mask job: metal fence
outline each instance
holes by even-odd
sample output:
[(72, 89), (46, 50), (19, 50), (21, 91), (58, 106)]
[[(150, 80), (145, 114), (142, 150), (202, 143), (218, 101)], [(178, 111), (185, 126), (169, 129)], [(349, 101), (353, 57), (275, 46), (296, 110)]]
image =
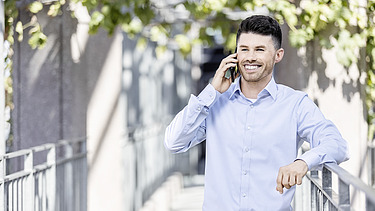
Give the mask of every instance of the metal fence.
[(172, 119), (167, 117), (165, 119), (161, 120), (157, 123), (154, 123), (147, 126), (139, 126), (132, 128), (128, 128), (127, 139), (129, 140), (124, 148), (124, 153), (128, 155), (125, 166), (130, 166), (129, 163), (132, 163), (132, 167), (124, 170), (130, 172), (134, 175), (125, 177), (125, 180), (130, 183), (126, 188), (127, 193), (132, 196), (128, 199), (123, 200), (131, 200), (127, 203), (131, 204), (129, 210), (139, 210), (143, 206), (145, 202), (149, 200), (152, 195), (166, 180), (174, 172), (180, 172), (184, 174), (188, 174), (194, 171), (191, 169), (196, 169), (199, 154), (198, 147), (193, 148), (187, 153), (178, 154), (176, 155), (165, 149), (164, 144), (164, 135), (166, 126)]
[[(82, 211), (87, 210), (87, 182), (86, 139), (78, 139), (76, 140), (62, 140), (54, 144), (47, 144), (23, 150), (13, 152), (0, 156), (0, 210), (9, 211)], [(12, 164), (17, 164), (18, 170), (12, 170)]]
[(370, 211), (375, 211), (375, 190), (358, 178), (354, 176), (336, 164), (332, 163), (328, 163), (323, 166), (322, 171), (312, 171), (306, 175), (303, 187), (299, 191), (297, 190), (295, 201), (295, 210), (327, 211), (336, 210), (344, 211), (355, 210), (359, 209), (354, 208), (351, 200), (354, 194), (361, 195), (364, 197), (358, 197), (360, 202), (365, 206), (365, 210)]

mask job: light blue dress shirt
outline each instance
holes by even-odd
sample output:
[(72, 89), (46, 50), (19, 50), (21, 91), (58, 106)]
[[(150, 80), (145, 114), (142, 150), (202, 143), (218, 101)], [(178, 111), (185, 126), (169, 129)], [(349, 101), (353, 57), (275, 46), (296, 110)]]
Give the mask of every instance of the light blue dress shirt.
[[(165, 139), (165, 146), (170, 150), (176, 153), (184, 152), (206, 139), (206, 155), (205, 188), (203, 211), (241, 211), (258, 210), (262, 211), (291, 210), (291, 203), (295, 190), (295, 186), (281, 194), (276, 191), (276, 181), (279, 168), (293, 162), (297, 159), (303, 159), (308, 165), (309, 169), (316, 168), (327, 162), (334, 162), (339, 163), (348, 159), (347, 144), (333, 123), (325, 118), (316, 105), (304, 93), (276, 83), (273, 78), (259, 94), (257, 99), (254, 103), (242, 94), (238, 78), (225, 93), (219, 94), (210, 83), (197, 97), (192, 95), (186, 107), (178, 113), (166, 130)], [(297, 158), (297, 152), (303, 141), (308, 141), (311, 147), (309, 151)]]

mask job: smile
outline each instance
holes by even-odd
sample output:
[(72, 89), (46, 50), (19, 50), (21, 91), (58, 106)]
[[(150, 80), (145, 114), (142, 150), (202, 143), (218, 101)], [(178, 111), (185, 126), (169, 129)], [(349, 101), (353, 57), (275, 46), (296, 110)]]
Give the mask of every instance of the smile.
[(248, 64), (244, 65), (244, 68), (247, 70), (255, 70), (261, 67), (261, 65), (253, 65), (255, 64), (251, 65)]

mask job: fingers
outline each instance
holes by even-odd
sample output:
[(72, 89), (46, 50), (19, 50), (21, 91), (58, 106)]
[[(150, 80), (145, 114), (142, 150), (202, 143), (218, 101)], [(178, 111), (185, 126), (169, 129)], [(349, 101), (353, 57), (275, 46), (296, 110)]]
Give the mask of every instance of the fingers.
[(279, 173), (277, 179), (277, 185), (276, 189), (281, 195), (283, 192), (283, 188), (289, 189), (293, 186), (295, 185), (295, 177), (293, 180), (293, 177), (285, 172), (284, 172), (282, 168), (280, 168)]
[(227, 78), (225, 78), (226, 71), (231, 67), (235, 67), (237, 65), (234, 63), (227, 63), (225, 64), (221, 64), (214, 77), (214, 80), (218, 82), (220, 85), (223, 81), (228, 80), (229, 82), (229, 77)]
[(296, 179), (296, 183), (297, 185), (301, 185), (302, 183), (303, 175), (297, 175)]
[(281, 195), (283, 192), (283, 188), (284, 186), (282, 184), (283, 176), (284, 175), (280, 174), (280, 170), (277, 178), (277, 185), (276, 189)]
[(284, 175), (283, 177), (282, 184), (285, 188), (290, 189), (292, 186), (289, 182), (291, 178), (290, 175)]
[(289, 189), (295, 185), (297, 184), (300, 185), (302, 184), (302, 180), (304, 176), (307, 172), (307, 164), (303, 161), (296, 161), (289, 165), (280, 168), (278, 174), (276, 182), (277, 183), (276, 190), (282, 194), (283, 192), (283, 188)]
[(238, 61), (236, 57), (238, 55), (236, 54), (232, 54), (228, 56), (222, 60), (220, 65), (219, 68), (220, 69), (224, 72), (226, 72), (224, 71), (231, 67), (235, 67), (236, 66)]
[(290, 187), (294, 186), (296, 183), (296, 176), (294, 172), (289, 175), (289, 179), (288, 183)]
[(231, 84), (230, 76), (229, 78), (224, 77), (227, 70), (231, 67), (235, 67), (236, 66), (238, 61), (236, 58), (237, 54), (231, 54), (222, 60), (215, 74), (213, 79), (212, 79), (211, 83), (215, 89), (221, 93), (225, 92), (229, 87)]

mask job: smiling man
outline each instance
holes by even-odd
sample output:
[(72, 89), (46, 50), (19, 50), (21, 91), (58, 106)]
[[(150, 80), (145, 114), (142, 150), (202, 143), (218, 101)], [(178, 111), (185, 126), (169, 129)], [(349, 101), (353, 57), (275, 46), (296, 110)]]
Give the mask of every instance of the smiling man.
[[(279, 24), (270, 16), (254, 15), (242, 21), (239, 27), (237, 35), (237, 52), (223, 59), (211, 83), (197, 96), (192, 95), (186, 107), (178, 113), (166, 130), (165, 137), (165, 146), (170, 150), (176, 153), (184, 152), (206, 139), (205, 193), (203, 211), (282, 210), (292, 210), (291, 203), (295, 190), (295, 185), (301, 183), (308, 170), (319, 167), (324, 163), (329, 162), (339, 163), (348, 159), (347, 143), (341, 136), (334, 124), (325, 118), (316, 105), (303, 92), (294, 90), (286, 86), (275, 83), (272, 74), (275, 64), (282, 60), (285, 51), (281, 48), (282, 33)], [(233, 84), (225, 75), (228, 69), (235, 66), (239, 68), (239, 74)], [(297, 158), (297, 152), (303, 141), (308, 141), (311, 147), (309, 151)]]

